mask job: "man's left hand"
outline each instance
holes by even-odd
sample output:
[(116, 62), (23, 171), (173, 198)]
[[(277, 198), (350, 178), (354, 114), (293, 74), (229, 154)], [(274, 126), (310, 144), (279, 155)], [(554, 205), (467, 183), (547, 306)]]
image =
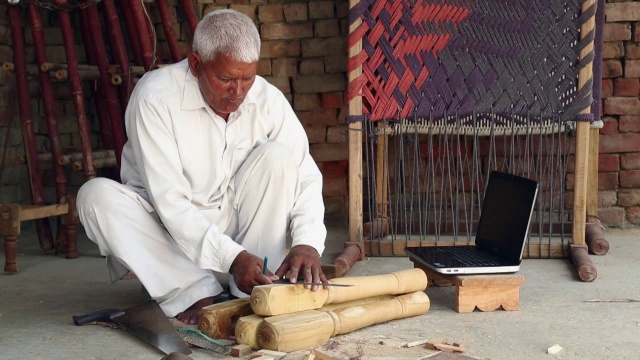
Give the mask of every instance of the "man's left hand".
[[(298, 278), (303, 278), (306, 288), (316, 292), (319, 286), (317, 284), (321, 283), (325, 285), (329, 283), (321, 269), (320, 255), (313, 247), (306, 245), (298, 245), (293, 247), (285, 258), (281, 265), (276, 271), (275, 275), (281, 278), (288, 272), (292, 283), (296, 282)], [(309, 284), (316, 284), (314, 285), (307, 285)]]

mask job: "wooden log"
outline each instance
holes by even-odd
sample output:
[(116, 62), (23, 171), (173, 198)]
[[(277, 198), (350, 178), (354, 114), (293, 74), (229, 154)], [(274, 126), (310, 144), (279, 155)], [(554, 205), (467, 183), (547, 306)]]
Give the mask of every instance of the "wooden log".
[(571, 260), (573, 264), (577, 271), (579, 277), (582, 281), (589, 282), (593, 281), (597, 276), (597, 270), (591, 261), (588, 254), (588, 248), (586, 245), (582, 245), (570, 244)]
[(217, 339), (225, 338), (234, 335), (236, 323), (239, 318), (243, 316), (251, 315), (252, 311), (248, 299), (236, 299), (204, 307), (198, 319), (198, 327), (203, 333), (212, 338)]
[(260, 325), (265, 317), (255, 314), (251, 314), (253, 315), (244, 316), (238, 319), (235, 328), (235, 336), (236, 340), (239, 344), (243, 344), (249, 346), (254, 350), (261, 349), (258, 340), (258, 330)]
[[(258, 332), (259, 326), (265, 317), (253, 314), (253, 315), (246, 316), (239, 319), (236, 324), (235, 333), (236, 341), (241, 344), (245, 344), (250, 346), (255, 350), (259, 349)], [(319, 311), (329, 312), (336, 309), (361, 305), (388, 300), (395, 298), (391, 295), (381, 295), (347, 302), (343, 303), (326, 305), (319, 309)]]
[(416, 291), (425, 291), (428, 282), (426, 274), (421, 269), (412, 269), (381, 275), (337, 278), (329, 283), (354, 285), (349, 287), (330, 287), (326, 289), (322, 288), (314, 292), (301, 285), (277, 284), (258, 286), (254, 287), (251, 296), (251, 306), (255, 314), (270, 316), (320, 308), (328, 304), (339, 303), (381, 295), (391, 295), (404, 294)]
[(603, 255), (607, 253), (609, 249), (609, 245), (608, 241), (604, 238), (604, 234), (600, 223), (587, 223), (585, 231), (585, 240), (590, 254)]
[(271, 350), (287, 352), (296, 351), (308, 347), (324, 344), (330, 337), (351, 332), (368, 326), (392, 320), (424, 314), (430, 309), (430, 302), (428, 296), (422, 291), (418, 291), (400, 296), (388, 300), (357, 306), (348, 307), (326, 312), (315, 310), (309, 310), (296, 313), (279, 315), (265, 319), (259, 327), (259, 343), (262, 348)]

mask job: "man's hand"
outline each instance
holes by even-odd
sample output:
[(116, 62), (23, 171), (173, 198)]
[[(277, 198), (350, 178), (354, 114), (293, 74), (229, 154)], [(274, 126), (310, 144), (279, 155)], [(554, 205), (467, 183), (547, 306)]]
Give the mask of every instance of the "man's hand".
[(232, 275), (235, 283), (239, 290), (247, 294), (250, 294), (254, 286), (261, 285), (270, 284), (278, 278), (268, 272), (266, 276), (263, 273), (263, 259), (260, 258), (246, 251), (243, 251), (237, 255), (232, 264), (229, 271)]
[[(321, 269), (320, 256), (316, 250), (312, 247), (307, 245), (297, 245), (292, 248), (281, 265), (276, 271), (275, 275), (280, 279), (288, 272), (292, 283), (295, 283), (299, 277), (303, 278), (305, 283), (313, 283), (315, 284), (322, 283), (326, 285), (328, 281)], [(318, 291), (318, 285), (304, 285), (314, 291)]]

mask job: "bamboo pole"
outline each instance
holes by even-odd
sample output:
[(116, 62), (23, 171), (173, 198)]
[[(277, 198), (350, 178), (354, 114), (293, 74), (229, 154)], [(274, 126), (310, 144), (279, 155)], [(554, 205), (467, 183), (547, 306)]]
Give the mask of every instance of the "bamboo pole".
[(135, 19), (133, 15), (133, 11), (131, 5), (131, 1), (127, 0), (121, 2), (121, 6), (124, 17), (129, 39), (131, 43), (131, 46), (135, 61), (135, 63), (141, 66), (144, 64), (141, 47), (140, 40), (137, 34)]
[[(112, 150), (115, 149), (113, 134), (105, 101), (104, 90), (102, 86), (91, 86), (90, 89), (95, 106), (100, 128), (100, 134), (103, 144), (103, 148)], [(100, 76), (98, 68), (95, 64), (97, 63), (94, 44), (92, 39), (88, 16), (81, 12), (80, 15), (80, 23), (86, 58), (95, 73), (94, 80), (98, 80)], [(83, 155), (80, 160), (84, 158)], [(62, 69), (57, 71), (62, 71)]]
[[(580, 277), (584, 281), (593, 281), (597, 273), (592, 265), (588, 256), (577, 256), (584, 252), (585, 244), (587, 193), (588, 172), (589, 160), (589, 148), (590, 124), (581, 120), (577, 125), (576, 151), (575, 164), (575, 179), (573, 213), (573, 233), (571, 251), (573, 260)], [(592, 77), (592, 62), (589, 62), (579, 70), (578, 79), (578, 89), (580, 90), (589, 83)], [(591, 35), (595, 30), (595, 16), (591, 16), (581, 27), (581, 40)], [(590, 41), (580, 52), (580, 60), (587, 58), (594, 50), (594, 42)], [(586, 13), (597, 5), (595, 0), (585, 0), (582, 6), (582, 13)], [(587, 107), (581, 111), (581, 115), (590, 113), (590, 107)], [(589, 269), (588, 276), (583, 276), (585, 267)], [(578, 251), (580, 254), (573, 254)]]
[(192, 37), (195, 32), (196, 26), (199, 21), (198, 17), (196, 14), (194, 6), (192, 0), (180, 0), (182, 6), (192, 35)]
[[(122, 111), (114, 86), (111, 82), (108, 70), (108, 60), (100, 26), (97, 8), (97, 5), (93, 5), (81, 10), (81, 16), (87, 15), (96, 56), (97, 65), (99, 69), (102, 87), (106, 98), (107, 109), (114, 141), (114, 148), (116, 155), (116, 159), (120, 160), (125, 141), (125, 135)], [(116, 172), (119, 173), (119, 165)]]
[[(62, 155), (62, 149), (58, 130), (57, 117), (50, 74), (46, 71), (41, 70), (39, 78), (40, 82), (42, 99), (50, 144), (51, 150), (51, 159), (49, 160), (53, 165), (55, 177), (56, 202), (61, 202), (67, 195), (67, 179), (63, 168), (57, 165)], [(47, 63), (47, 59), (44, 38), (43, 27), (39, 8), (35, 5), (29, 2), (28, 7), (29, 16), (37, 63), (41, 69), (41, 65)], [(61, 253), (67, 250), (59, 246), (66, 243), (65, 234), (60, 217), (57, 218), (56, 252)]]
[(156, 0), (156, 4), (161, 18), (164, 32), (171, 55), (173, 62), (178, 62), (183, 59), (172, 27), (173, 23), (169, 9), (169, 7), (166, 0)]
[[(590, 124), (586, 122), (582, 121), (577, 123), (576, 153), (574, 198), (573, 213), (573, 236), (572, 243), (578, 245), (585, 244), (586, 208), (588, 165)], [(578, 80), (578, 86), (579, 90), (589, 83), (592, 76), (592, 63), (590, 62), (579, 71)], [(581, 26), (581, 38), (584, 38), (594, 30), (595, 26), (595, 19), (593, 16)], [(586, 59), (594, 48), (593, 42), (590, 42), (580, 53), (580, 59)], [(595, 0), (585, 0), (582, 6), (583, 13), (595, 5)], [(581, 115), (590, 113), (590, 107), (587, 107), (581, 111)]]
[(122, 71), (119, 75), (124, 86), (120, 88), (120, 96), (122, 109), (126, 109), (130, 95), (133, 89), (133, 82), (131, 79), (129, 59), (126, 50), (118, 16), (115, 5), (113, 0), (103, 0), (103, 5), (105, 21), (107, 28), (111, 47), (114, 58)]
[[(362, 242), (363, 238), (363, 211), (362, 198), (363, 194), (362, 187), (363, 176), (362, 161), (362, 135), (363, 127), (361, 122), (358, 122), (349, 124), (349, 238), (351, 242)], [(357, 96), (350, 100), (348, 106), (350, 115), (360, 115), (362, 112), (362, 95), (358, 94)], [(348, 51), (349, 59), (357, 56), (362, 50), (362, 42), (360, 41), (355, 45), (350, 47)], [(348, 82), (350, 83), (362, 74), (362, 68), (360, 66), (348, 73)], [(361, 19), (357, 19), (350, 27), (349, 32), (352, 33), (361, 25)], [(349, 0), (349, 7), (352, 8), (357, 5), (358, 0)]]
[(138, 1), (132, 1), (128, 3), (131, 7), (134, 23), (140, 46), (144, 69), (148, 71), (152, 68), (153, 56), (153, 52), (152, 45), (149, 40), (149, 32), (147, 24), (148, 22), (143, 5)]
[[(32, 204), (41, 206), (45, 204), (43, 187), (37, 159), (37, 150), (34, 132), (28, 84), (27, 77), (25, 43), (23, 31), (22, 12), (20, 6), (9, 5), (9, 19), (14, 58), (16, 83), (16, 88), (19, 102), (18, 106), (20, 115), (22, 133), (27, 165), (31, 195), (32, 199)], [(54, 248), (54, 244), (49, 222), (47, 218), (36, 220), (36, 227), (40, 245), (43, 250), (49, 251)], [(8, 252), (15, 252), (16, 243), (12, 241)], [(10, 242), (6, 242), (6, 246)]]
[[(63, 10), (57, 10), (61, 30), (62, 34), (67, 62), (72, 96), (77, 116), (78, 127), (82, 151), (85, 154), (84, 159), (85, 178), (90, 179), (95, 178), (96, 174), (91, 155), (91, 141), (89, 133), (89, 122), (87, 116), (84, 100), (82, 86), (78, 73), (77, 60), (73, 33), (69, 13)], [(63, 0), (59, 0), (63, 3), (67, 2)]]

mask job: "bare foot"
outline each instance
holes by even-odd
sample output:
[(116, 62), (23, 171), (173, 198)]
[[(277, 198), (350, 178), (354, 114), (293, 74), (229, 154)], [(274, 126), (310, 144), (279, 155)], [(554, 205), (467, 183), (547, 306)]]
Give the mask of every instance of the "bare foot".
[(176, 315), (176, 319), (177, 319), (187, 325), (193, 325), (197, 324), (197, 320), (202, 308), (213, 304), (215, 300), (219, 298), (219, 296), (215, 296), (211, 297), (203, 298), (192, 305), (184, 311)]

